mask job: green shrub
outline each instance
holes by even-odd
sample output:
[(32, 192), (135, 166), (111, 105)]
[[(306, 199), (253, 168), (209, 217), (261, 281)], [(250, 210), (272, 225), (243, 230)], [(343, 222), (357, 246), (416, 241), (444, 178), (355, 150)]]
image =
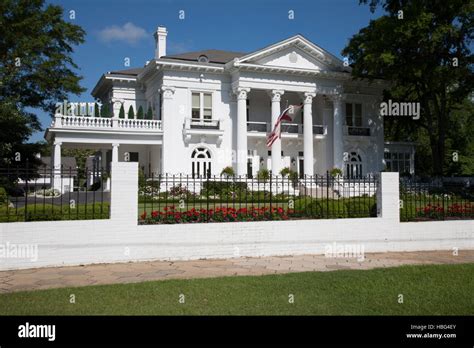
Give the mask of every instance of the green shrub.
[(371, 216), (371, 207), (367, 201), (363, 201), (351, 200), (353, 201), (349, 201), (344, 205), (346, 205), (348, 217), (354, 218), (369, 217)]
[(5, 188), (1, 187), (0, 188), (0, 205), (5, 204), (8, 202), (8, 196), (6, 191)]
[(100, 189), (101, 185), (100, 181), (93, 183), (90, 187), (90, 191), (96, 191)]
[(125, 118), (125, 114), (124, 105), (122, 104), (119, 111), (119, 117), (120, 119), (124, 119)]
[(128, 119), (135, 119), (135, 115), (134, 110), (132, 105), (130, 105), (128, 112)]
[(285, 178), (287, 178), (294, 183), (296, 183), (298, 179), (298, 173), (294, 171), (292, 171), (289, 167), (285, 167), (280, 171), (280, 175)]
[(330, 175), (333, 177), (335, 177), (339, 175), (342, 175), (342, 170), (338, 168), (332, 168), (330, 171)]
[(146, 113), (145, 118), (149, 120), (153, 119), (153, 115), (152, 110), (150, 106), (149, 105)]
[[(322, 218), (342, 218), (347, 217), (347, 210), (346, 206), (342, 200), (329, 200), (323, 200), (315, 202), (319, 205), (320, 209), (320, 214)], [(318, 208), (316, 207), (312, 210), (317, 210)]]
[(144, 114), (143, 107), (141, 106), (139, 106), (137, 113), (137, 114), (136, 118), (139, 119), (144, 119)]
[(203, 189), (200, 195), (206, 195), (204, 196), (210, 195), (214, 196), (223, 194), (223, 191), (227, 193), (231, 191), (247, 191), (247, 184), (244, 182), (222, 181), (212, 181), (208, 180), (203, 183)]
[(285, 177), (291, 173), (292, 172), (290, 168), (288, 167), (286, 167), (280, 170), (280, 175), (284, 177)]
[(294, 200), (294, 210), (298, 212), (299, 211), (304, 211), (308, 205), (312, 203), (313, 199), (311, 197), (307, 196), (301, 196)]
[(267, 181), (270, 177), (270, 173), (268, 169), (262, 168), (257, 173), (257, 179), (260, 180)]
[(221, 176), (231, 177), (235, 176), (235, 173), (233, 168), (229, 166), (225, 167), (221, 172)]
[(112, 117), (112, 112), (108, 103), (107, 102), (103, 104), (100, 113), (101, 117), (108, 118)]
[(80, 204), (73, 208), (66, 204), (61, 207), (60, 205), (48, 204), (37, 204), (36, 206), (31, 204), (26, 207), (26, 214), (25, 211), (25, 207), (17, 208), (8, 208), (7, 205), (0, 207), (0, 222), (27, 221), (41, 221), (74, 220), (105, 219), (109, 218), (110, 205), (107, 201), (103, 203), (98, 203)]
[(247, 201), (260, 202), (269, 202), (269, 200), (271, 196), (270, 192), (265, 190), (261, 190), (263, 191), (250, 191), (247, 197)]

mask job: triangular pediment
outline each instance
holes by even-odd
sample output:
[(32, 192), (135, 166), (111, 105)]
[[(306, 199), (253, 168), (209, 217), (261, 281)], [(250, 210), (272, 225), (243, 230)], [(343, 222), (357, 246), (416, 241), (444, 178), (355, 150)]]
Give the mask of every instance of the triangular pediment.
[(271, 67), (278, 67), (298, 69), (303, 69), (321, 71), (338, 71), (345, 70), (342, 61), (328, 52), (306, 39), (300, 35), (295, 36), (259, 50), (238, 59), (238, 63), (245, 63)]
[(314, 57), (295, 46), (283, 49), (277, 52), (253, 61), (248, 61), (256, 64), (270, 66), (293, 68), (307, 69), (318, 70), (330, 70), (328, 65), (318, 60)]

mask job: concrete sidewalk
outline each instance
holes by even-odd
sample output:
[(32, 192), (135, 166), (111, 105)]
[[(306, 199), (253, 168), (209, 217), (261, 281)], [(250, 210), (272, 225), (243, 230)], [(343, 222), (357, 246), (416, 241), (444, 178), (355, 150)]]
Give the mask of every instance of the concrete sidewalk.
[(131, 283), (158, 280), (177, 279), (203, 278), (227, 276), (258, 275), (296, 272), (341, 270), (346, 269), (361, 270), (404, 265), (474, 263), (474, 250), (461, 250), (454, 256), (452, 251), (396, 252), (365, 254), (365, 258), (362, 262), (354, 258), (328, 258), (323, 255), (308, 255), (248, 258), (240, 258), (220, 260), (172, 261), (157, 261), (90, 265), (31, 269), (0, 272), (0, 293), (54, 288), (123, 283)]

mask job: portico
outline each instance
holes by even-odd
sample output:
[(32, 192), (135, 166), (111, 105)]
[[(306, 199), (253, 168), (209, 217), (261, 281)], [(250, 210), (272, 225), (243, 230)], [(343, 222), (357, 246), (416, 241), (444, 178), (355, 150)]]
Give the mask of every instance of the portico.
[[(317, 93), (317, 88), (305, 90), (299, 88), (291, 89), (263, 89), (240, 86), (233, 89), (237, 99), (236, 151), (237, 155), (236, 175), (249, 175), (249, 162), (254, 167), (257, 162), (258, 168), (262, 168), (262, 157), (263, 162), (273, 175), (279, 175), (280, 170), (286, 167), (293, 167), (300, 175), (313, 176), (315, 172), (315, 165), (318, 160), (329, 164), (334, 167), (342, 168), (342, 126), (343, 118), (341, 108), (343, 96), (335, 93), (322, 95)], [(289, 105), (297, 105), (303, 103), (302, 116), (298, 117), (291, 123), (282, 123), (282, 139), (278, 139), (273, 143), (272, 148), (267, 150), (271, 159), (266, 161), (264, 152), (265, 138), (273, 129), (281, 111)], [(339, 139), (341, 145), (337, 144), (336, 149), (340, 154), (331, 154), (331, 158), (326, 158), (325, 144), (327, 136), (327, 127), (324, 123), (324, 109), (322, 105), (329, 100), (333, 105), (329, 121), (334, 123), (331, 128), (333, 132), (329, 137)], [(249, 147), (249, 139), (260, 138), (256, 143), (259, 145), (257, 161), (252, 160), (252, 153), (255, 148), (253, 141)], [(288, 144), (298, 151), (289, 151)], [(265, 107), (266, 101), (270, 104), (269, 108)], [(299, 168), (299, 162), (303, 163), (303, 168)], [(322, 148), (315, 152), (315, 146)], [(319, 154), (319, 158), (315, 158), (315, 153)], [(290, 161), (284, 159), (290, 156)], [(285, 157), (285, 153), (291, 153)]]

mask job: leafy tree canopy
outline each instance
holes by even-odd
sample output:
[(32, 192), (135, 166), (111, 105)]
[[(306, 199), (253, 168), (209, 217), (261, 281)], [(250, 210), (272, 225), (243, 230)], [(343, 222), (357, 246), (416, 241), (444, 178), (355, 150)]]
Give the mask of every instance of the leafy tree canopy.
[(56, 102), (67, 99), (69, 93), (78, 94), (85, 90), (78, 85), (81, 78), (73, 71), (78, 68), (71, 58), (74, 46), (83, 42), (85, 33), (80, 27), (65, 21), (62, 8), (55, 5), (45, 5), (43, 0), (0, 0), (0, 25), (1, 29), (0, 43), (0, 166), (5, 165), (13, 159), (15, 153), (19, 152), (23, 153), (22, 160), (30, 158), (34, 161), (31, 151), (36, 151), (40, 145), (25, 145), (32, 133), (41, 130), (40, 123), (35, 114), (28, 112), (28, 108), (39, 108), (52, 113)]
[(413, 120), (407, 117), (389, 121), (389, 126), (395, 133), (408, 135), (417, 140), (420, 135), (415, 133), (419, 131), (428, 138), (431, 158), (431, 172), (435, 174), (445, 174), (449, 165), (446, 160), (448, 137), (448, 130), (456, 125), (454, 112), (472, 93), (474, 80), (473, 73), (474, 57), (470, 48), (473, 38), (474, 2), (467, 0), (360, 0), (361, 4), (369, 4), (373, 12), (379, 5), (386, 11), (386, 15), (372, 21), (352, 37), (342, 54), (349, 57), (354, 78), (379, 79), (390, 81), (384, 98), (407, 102), (419, 102), (421, 109), (421, 116), (419, 120)]

